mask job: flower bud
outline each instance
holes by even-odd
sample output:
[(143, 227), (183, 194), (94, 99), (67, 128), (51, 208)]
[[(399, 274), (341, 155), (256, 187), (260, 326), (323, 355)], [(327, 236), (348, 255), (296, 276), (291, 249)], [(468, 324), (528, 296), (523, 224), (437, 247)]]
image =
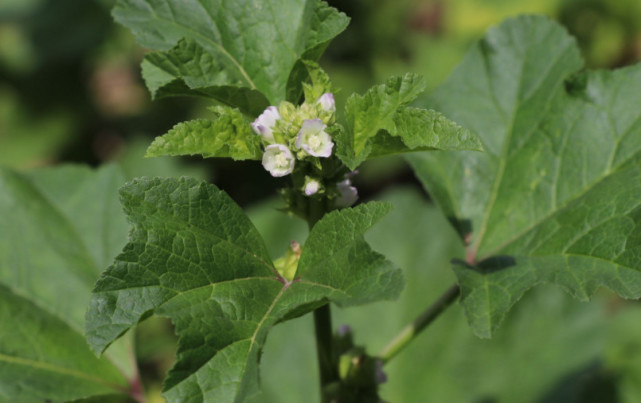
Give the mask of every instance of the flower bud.
[(272, 143), (274, 142), (274, 138), (272, 130), (276, 123), (281, 117), (278, 110), (275, 106), (269, 106), (255, 121), (251, 123), (252, 129), (259, 135), (266, 139), (268, 142)]
[(358, 198), (358, 193), (357, 189), (353, 186), (351, 186), (351, 182), (349, 178), (337, 183), (337, 189), (339, 193), (339, 196), (336, 200), (336, 205), (339, 207), (348, 207), (354, 204)]
[(334, 97), (332, 93), (325, 93), (318, 99), (317, 103), (320, 104), (321, 108), (326, 111), (329, 112), (335, 112), (336, 110)]
[(320, 189), (320, 183), (318, 180), (307, 177), (305, 179), (304, 192), (306, 196), (311, 196), (317, 193)]
[(277, 177), (285, 176), (291, 173), (294, 169), (295, 159), (291, 152), (285, 145), (279, 144), (273, 144), (266, 147), (263, 155), (262, 164), (267, 171), (269, 171), (272, 176)]
[(324, 131), (327, 126), (319, 119), (312, 119), (304, 121), (296, 139), (295, 146), (300, 149), (301, 148), (309, 154), (313, 156), (326, 158), (330, 156), (334, 145), (329, 134)]

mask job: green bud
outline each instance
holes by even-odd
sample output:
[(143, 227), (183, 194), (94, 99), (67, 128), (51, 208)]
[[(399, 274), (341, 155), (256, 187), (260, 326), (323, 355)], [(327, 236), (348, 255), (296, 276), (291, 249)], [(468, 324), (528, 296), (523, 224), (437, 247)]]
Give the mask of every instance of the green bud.
[(297, 113), (297, 109), (295, 105), (291, 103), (286, 101), (282, 101), (279, 106), (278, 109), (280, 115), (282, 119), (282, 120), (290, 122), (294, 119)]
[(298, 263), (302, 250), (302, 249), (299, 243), (295, 241), (291, 241), (290, 245), (286, 252), (284, 256), (274, 261), (274, 265), (279, 274), (284, 278), (289, 281), (293, 280), (297, 270)]

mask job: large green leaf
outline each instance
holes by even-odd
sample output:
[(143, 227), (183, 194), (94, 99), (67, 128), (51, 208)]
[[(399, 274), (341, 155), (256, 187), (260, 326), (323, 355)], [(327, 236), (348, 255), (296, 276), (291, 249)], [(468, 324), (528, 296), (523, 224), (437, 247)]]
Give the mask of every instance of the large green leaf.
[(260, 351), (270, 328), (279, 321), (303, 314), (331, 300), (342, 306), (397, 297), (403, 284), (400, 271), (391, 267), (390, 263), (369, 248), (363, 239), (363, 233), (390, 209), (389, 204), (371, 203), (329, 214), (314, 226), (303, 250), (295, 281), (289, 282), (277, 273), (261, 237), (240, 208), (223, 192), (211, 185), (191, 179), (138, 179), (122, 188), (121, 199), (133, 227), (128, 245), (97, 283), (87, 316), (87, 337), (93, 349), (100, 353), (114, 340), (141, 320), (153, 313), (172, 318), (180, 338), (177, 362), (164, 384), (165, 395), (169, 401), (240, 401), (257, 390)]
[(637, 106), (641, 101), (641, 68), (637, 66), (613, 71), (580, 72), (582, 62), (574, 40), (558, 25), (542, 17), (528, 16), (510, 20), (489, 32), (486, 37), (473, 47), (451, 77), (426, 102), (479, 135), (487, 153), (424, 153), (409, 157), (414, 169), (469, 246), (468, 263), (454, 267), (462, 289), (462, 301), (474, 332), (481, 337), (489, 337), (513, 304), (531, 287), (542, 282), (556, 283), (582, 301), (588, 298), (602, 285), (627, 298), (641, 298), (641, 230), (641, 111)]
[(113, 12), (117, 21), (131, 29), (142, 46), (162, 51), (147, 55), (143, 63), (143, 75), (154, 96), (181, 95), (185, 94), (204, 95), (253, 113), (260, 111), (269, 104), (276, 104), (285, 99), (289, 74), (299, 75), (304, 68), (298, 61), (304, 59), (317, 60), (331, 39), (344, 30), (348, 23), (348, 18), (323, 2), (315, 0), (119, 0)]
[(337, 140), (337, 155), (346, 166), (353, 170), (369, 157), (374, 157), (403, 152), (425, 150), (481, 150), (480, 141), (467, 130), (448, 120), (436, 111), (407, 107), (424, 90), (425, 84), (423, 78), (414, 74), (407, 74), (403, 76), (392, 77), (384, 84), (373, 87), (363, 95), (354, 94), (348, 98), (346, 105), (347, 129), (339, 128), (334, 134)]
[(126, 241), (126, 223), (119, 209), (116, 192), (123, 180), (120, 170), (113, 166), (94, 171), (84, 167), (68, 166), (43, 170), (30, 174), (20, 174), (8, 169), (0, 169), (0, 288), (0, 401), (65, 401), (98, 395), (119, 394), (122, 402), (134, 376), (129, 341), (119, 345), (102, 359), (96, 359), (83, 338), (84, 317), (92, 286), (99, 274)]
[[(591, 303), (580, 303), (552, 286), (538, 288), (524, 297), (491, 340), (480, 340), (470, 332), (460, 305), (453, 305), (383, 368), (389, 380), (380, 386), (381, 399), (391, 402), (459, 402), (536, 403), (549, 402), (580, 403), (580, 399), (551, 400), (552, 392), (569, 381), (572, 375), (601, 361), (603, 373), (615, 373), (620, 402), (637, 403), (639, 394), (625, 398), (621, 392), (638, 384), (640, 331), (638, 304), (623, 304), (607, 295), (596, 296)], [(393, 302), (384, 301), (365, 306), (331, 311), (335, 326), (350, 324), (357, 343), (365, 345), (369, 353), (375, 354), (450, 286), (456, 278), (450, 268), (450, 258), (464, 256), (464, 251), (455, 232), (438, 210), (413, 189), (392, 189), (379, 198), (393, 203), (395, 209), (366, 234), (366, 241), (403, 269), (407, 285), (399, 299)], [(267, 340), (262, 360), (263, 394), (255, 399), (255, 403), (319, 403), (312, 317), (305, 317), (275, 327)], [(287, 234), (295, 239), (298, 232), (284, 216), (278, 220), (257, 222), (257, 226), (265, 238)], [(577, 379), (578, 386), (596, 386), (594, 372)], [(610, 402), (616, 399), (602, 399), (597, 401)]]

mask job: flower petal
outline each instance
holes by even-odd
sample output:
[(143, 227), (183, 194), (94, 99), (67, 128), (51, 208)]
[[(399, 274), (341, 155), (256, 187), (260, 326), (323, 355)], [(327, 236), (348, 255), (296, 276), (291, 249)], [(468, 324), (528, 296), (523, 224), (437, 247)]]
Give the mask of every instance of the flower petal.
[(302, 149), (312, 156), (326, 158), (330, 156), (334, 145), (329, 134), (324, 131), (327, 126), (319, 119), (310, 119), (304, 121), (296, 139), (295, 146), (300, 149)]
[(295, 163), (295, 159), (292, 153), (285, 145), (279, 144), (273, 144), (266, 147), (263, 155), (262, 162), (263, 167), (274, 177), (280, 177), (288, 175), (293, 171)]
[(329, 112), (335, 112), (336, 110), (334, 97), (332, 93), (325, 93), (318, 99), (317, 103), (320, 104), (322, 109)]
[(272, 130), (276, 123), (281, 117), (278, 110), (275, 106), (269, 106), (255, 121), (251, 123), (252, 129), (259, 135), (263, 136), (266, 140), (270, 142), (274, 142), (274, 138)]

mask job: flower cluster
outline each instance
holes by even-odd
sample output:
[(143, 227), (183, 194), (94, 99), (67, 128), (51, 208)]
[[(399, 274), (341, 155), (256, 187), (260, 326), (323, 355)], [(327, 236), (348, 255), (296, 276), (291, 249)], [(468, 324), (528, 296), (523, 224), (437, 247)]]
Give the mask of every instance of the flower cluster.
[(274, 177), (292, 175), (295, 189), (306, 197), (322, 194), (334, 199), (336, 207), (348, 207), (355, 203), (359, 195), (350, 180), (352, 173), (344, 176), (333, 174), (328, 177), (324, 176), (320, 159), (330, 158), (335, 147), (327, 128), (333, 125), (336, 108), (333, 94), (326, 92), (317, 99), (297, 106), (288, 102), (282, 102), (278, 107), (270, 106), (250, 124), (256, 135), (261, 136), (264, 148), (263, 159), (263, 167)]
[[(306, 197), (321, 194), (328, 194), (335, 199), (336, 206), (341, 207), (351, 206), (358, 198), (356, 188), (352, 186), (348, 175), (344, 177), (323, 178), (320, 159), (328, 159), (332, 154), (335, 145), (327, 129), (334, 124), (336, 108), (333, 93), (324, 93), (318, 99), (296, 106), (288, 102), (283, 102), (278, 106), (269, 106), (251, 125), (254, 132), (261, 137), (264, 147), (262, 166), (274, 177), (282, 177), (292, 174), (295, 187)], [(325, 186), (329, 182), (330, 190)]]
[(297, 159), (302, 159), (308, 156), (323, 158), (327, 158), (331, 156), (334, 144), (330, 136), (325, 130), (328, 124), (332, 123), (334, 118), (335, 106), (333, 94), (325, 93), (312, 105), (306, 103), (298, 107), (284, 101), (279, 107), (269, 106), (251, 125), (252, 129), (263, 138), (265, 149), (263, 157), (263, 166), (273, 177), (280, 177), (288, 175), (293, 172)]

